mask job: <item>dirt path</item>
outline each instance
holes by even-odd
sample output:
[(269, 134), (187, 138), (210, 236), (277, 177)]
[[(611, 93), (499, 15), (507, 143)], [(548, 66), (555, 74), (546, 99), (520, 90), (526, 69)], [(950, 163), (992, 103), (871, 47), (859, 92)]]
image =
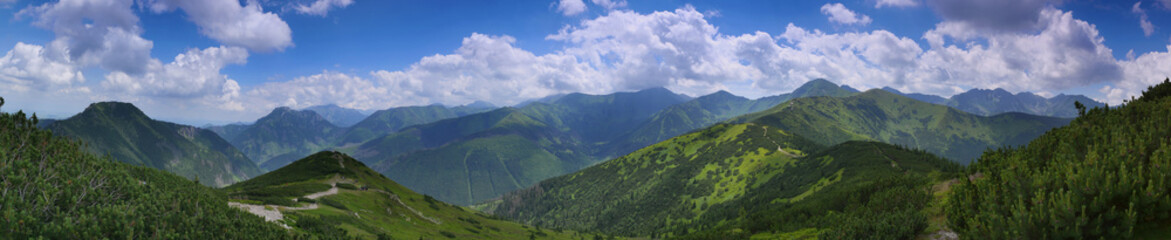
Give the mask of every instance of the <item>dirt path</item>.
[(764, 131), (762, 132), (764, 132), (763, 136), (775, 145), (777, 146), (777, 151), (790, 157), (791, 158), (797, 158), (801, 157), (797, 155), (784, 150), (781, 145), (776, 142), (768, 136), (768, 126), (762, 126)]
[[(251, 213), (265, 218), (266, 221), (272, 222), (276, 222), (286, 229), (290, 228), (290, 227), (278, 221), (283, 219), (283, 214), (279, 211), (298, 210), (311, 210), (316, 209), (319, 207), (317, 203), (312, 203), (306, 206), (298, 207), (290, 207), (275, 205), (262, 205), (248, 204), (236, 202), (229, 202), (229, 206), (236, 207)], [(303, 196), (304, 198), (315, 199), (336, 194), (339, 192), (337, 184), (341, 180), (336, 175), (335, 178), (331, 180), (332, 187), (328, 190), (310, 194)]]

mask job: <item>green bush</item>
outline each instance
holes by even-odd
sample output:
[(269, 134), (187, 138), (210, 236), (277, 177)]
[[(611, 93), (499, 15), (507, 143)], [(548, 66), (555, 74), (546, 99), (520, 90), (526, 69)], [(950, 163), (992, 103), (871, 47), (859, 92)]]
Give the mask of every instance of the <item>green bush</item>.
[(346, 183), (338, 183), (337, 182), (336, 187), (343, 189), (353, 190), (357, 190), (358, 188), (354, 184)]

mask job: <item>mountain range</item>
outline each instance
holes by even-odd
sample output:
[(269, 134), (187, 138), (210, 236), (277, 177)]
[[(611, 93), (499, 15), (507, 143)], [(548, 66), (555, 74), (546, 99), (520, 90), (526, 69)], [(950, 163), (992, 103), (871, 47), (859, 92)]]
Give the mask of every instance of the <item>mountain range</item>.
[(341, 127), (348, 127), (353, 125), (366, 118), (368, 115), (363, 113), (359, 110), (341, 107), (334, 104), (329, 104), (327, 105), (322, 105), (314, 106), (303, 109), (315, 112), (334, 125)]
[(200, 183), (211, 186), (223, 186), (260, 175), (262, 171), (241, 151), (212, 131), (185, 125), (153, 120), (132, 104), (116, 102), (101, 102), (89, 105), (83, 112), (69, 118), (51, 123), (45, 127), (55, 134), (84, 142), (88, 151), (100, 155), (109, 155), (114, 159), (134, 165), (150, 167), (169, 171), (191, 179), (198, 179)]
[(738, 117), (731, 122), (751, 122), (773, 126), (804, 136), (823, 145), (834, 145), (853, 140), (879, 141), (924, 150), (966, 164), (979, 156), (985, 149), (1021, 145), (1049, 130), (1067, 124), (1070, 119), (1037, 116), (1020, 113), (1008, 113), (987, 117), (968, 113), (944, 106), (931, 104), (877, 89), (873, 89), (857, 95), (839, 98), (829, 97), (818, 97), (795, 99), (766, 110)]
[[(626, 237), (660, 239), (931, 239), (948, 238), (1039, 239), (1057, 238), (1160, 239), (1171, 231), (1171, 191), (1163, 166), (1171, 165), (1171, 126), (1171, 82), (1170, 78), (1116, 108), (1078, 106), (1073, 120), (1014, 112), (985, 116), (879, 89), (860, 92), (826, 82), (811, 82), (817, 96), (794, 97), (759, 111), (731, 117), (736, 108), (751, 108), (752, 101), (721, 93), (693, 99), (660, 89), (609, 95), (576, 94), (401, 127), (362, 143), (338, 144), (350, 128), (334, 125), (314, 111), (281, 108), (236, 133), (235, 139), (251, 139), (254, 153), (268, 154), (273, 171), (219, 189), (195, 184), (224, 185), (206, 178), (243, 180), (236, 165), (256, 167), (244, 151), (238, 151), (212, 131), (153, 120), (129, 103), (96, 103), (72, 118), (42, 122), (23, 113), (0, 113), (0, 184), (8, 194), (1, 194), (0, 238), (68, 238), (80, 236), (227, 239), (318, 239), (322, 238), (413, 239), (569, 239)], [(669, 110), (689, 103), (678, 119), (713, 122), (625, 154), (613, 147)], [(291, 158), (306, 146), (338, 149)], [(608, 130), (591, 122), (614, 126)]]
[(884, 90), (925, 102), (940, 105), (945, 105), (962, 111), (979, 115), (988, 116), (1014, 112), (1034, 115), (1067, 118), (1077, 117), (1077, 113), (1074, 107), (1074, 102), (1079, 102), (1084, 105), (1092, 107), (1107, 105), (1082, 95), (1070, 95), (1060, 94), (1051, 98), (1045, 98), (1029, 92), (1024, 92), (1013, 94), (1001, 88), (993, 89), (973, 89), (947, 98), (931, 95), (912, 93), (903, 93), (887, 86)]

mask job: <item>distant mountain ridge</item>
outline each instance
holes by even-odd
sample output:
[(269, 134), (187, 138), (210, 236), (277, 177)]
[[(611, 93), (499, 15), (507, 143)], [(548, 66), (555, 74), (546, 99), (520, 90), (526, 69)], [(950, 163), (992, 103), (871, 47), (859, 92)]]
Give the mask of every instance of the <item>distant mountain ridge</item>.
[(547, 178), (571, 172), (600, 160), (598, 144), (616, 138), (626, 129), (631, 129), (665, 107), (691, 99), (659, 88), (634, 92), (603, 95), (569, 94), (547, 103), (535, 102), (520, 108), (503, 108), (406, 128), (364, 143), (353, 150), (354, 156), (406, 186), (448, 202), (466, 205), (489, 199)]
[(1060, 94), (1051, 98), (1045, 98), (1029, 92), (1022, 92), (1013, 94), (1001, 88), (993, 89), (974, 89), (955, 95), (950, 98), (945, 98), (933, 95), (913, 93), (904, 93), (889, 87), (884, 87), (883, 90), (901, 95), (925, 102), (952, 107), (965, 112), (986, 116), (990, 116), (1004, 113), (1017, 112), (1035, 115), (1068, 118), (1078, 117), (1073, 102), (1079, 102), (1089, 107), (1105, 106), (1105, 104), (1082, 95), (1070, 95)]
[(348, 127), (353, 125), (366, 118), (368, 114), (363, 114), (361, 111), (353, 109), (340, 107), (335, 104), (329, 104), (325, 105), (321, 105), (309, 107), (304, 109), (316, 112), (328, 121), (339, 127)]
[(815, 79), (804, 84), (790, 93), (750, 100), (724, 91), (720, 91), (693, 99), (683, 103), (670, 106), (661, 111), (654, 114), (650, 119), (617, 140), (609, 143), (608, 150), (610, 155), (619, 156), (661, 141), (738, 116), (767, 109), (786, 101), (797, 98), (820, 96), (843, 97), (852, 95), (858, 92), (847, 87), (837, 85), (824, 79)]
[(132, 104), (117, 102), (102, 102), (92, 104), (82, 112), (67, 119), (56, 121), (46, 127), (55, 134), (69, 137), (86, 142), (89, 151), (96, 154), (109, 154), (119, 161), (168, 171), (192, 179), (198, 178), (200, 183), (211, 186), (223, 186), (257, 176), (263, 172), (246, 155), (213, 132), (195, 127), (153, 120)]
[[(746, 239), (755, 234), (765, 236), (776, 231), (793, 231), (784, 228), (814, 228), (812, 235), (817, 236), (820, 229), (839, 228), (844, 222), (828, 220), (829, 211), (846, 212), (846, 204), (859, 199), (837, 198), (841, 196), (857, 196), (864, 201), (874, 190), (871, 184), (882, 184), (891, 177), (924, 176), (930, 174), (949, 175), (960, 169), (956, 164), (920, 151), (914, 151), (876, 142), (849, 142), (828, 148), (793, 134), (764, 125), (749, 123), (745, 124), (719, 124), (646, 147), (628, 155), (596, 165), (575, 173), (546, 180), (526, 189), (511, 193), (497, 201), (481, 206), (496, 215), (549, 228), (561, 228), (649, 238), (718, 239)], [(925, 205), (920, 203), (902, 211), (917, 212)], [(926, 196), (926, 192), (899, 195)], [(786, 239), (790, 237), (772, 236), (765, 239)], [(881, 192), (890, 189), (876, 188)]]
[(774, 126), (806, 137), (821, 144), (832, 145), (852, 140), (868, 140), (885, 142), (925, 150), (966, 164), (980, 155), (987, 147), (1016, 146), (1026, 143), (1050, 129), (1068, 124), (1069, 119), (1031, 115), (1020, 113), (1009, 113), (987, 117), (960, 111), (944, 106), (927, 103), (878, 89), (873, 89), (860, 94), (844, 98), (823, 97), (801, 98), (781, 104), (767, 110), (735, 118), (730, 122), (751, 122)]
[(333, 137), (342, 134), (343, 129), (334, 125), (313, 111), (309, 110), (296, 110), (286, 107), (279, 107), (249, 126), (230, 141), (262, 168), (273, 170), (315, 152), (332, 147)]

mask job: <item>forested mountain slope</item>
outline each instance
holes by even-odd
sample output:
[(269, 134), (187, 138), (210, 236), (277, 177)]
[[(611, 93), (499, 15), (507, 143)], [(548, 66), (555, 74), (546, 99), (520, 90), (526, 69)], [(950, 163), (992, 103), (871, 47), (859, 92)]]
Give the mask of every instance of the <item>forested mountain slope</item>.
[(986, 152), (967, 170), (971, 176), (955, 187), (947, 208), (951, 226), (965, 238), (996, 239), (1034, 239), (1083, 238), (1124, 239), (1133, 237), (1149, 239), (1165, 239), (1171, 231), (1171, 177), (1167, 174), (1171, 163), (1171, 105), (1171, 81), (1166, 80), (1161, 84), (1151, 87), (1139, 98), (1116, 108), (1093, 108), (1064, 127), (1052, 130), (1020, 148), (1005, 148)]
[(492, 198), (513, 190), (525, 187), (544, 179), (577, 170), (592, 163), (580, 141), (576, 138), (533, 119), (513, 108), (502, 108), (493, 111), (411, 127), (369, 142), (358, 147), (354, 154), (359, 159), (366, 159), (374, 168), (408, 187), (433, 195), (440, 200), (465, 205)]
[[(903, 207), (866, 207), (874, 211), (897, 212), (894, 217), (917, 217), (929, 197), (922, 187), (934, 179), (926, 176), (942, 176), (958, 170), (959, 166), (926, 153), (907, 150), (882, 143), (852, 142), (828, 148), (799, 136), (765, 125), (749, 123), (733, 125), (722, 124), (671, 139), (575, 173), (546, 180), (530, 188), (508, 194), (502, 200), (486, 205), (486, 209), (500, 216), (540, 226), (603, 232), (627, 236), (657, 237), (744, 238), (756, 234), (767, 236), (775, 232), (805, 232), (799, 234), (839, 233), (862, 225), (842, 225), (827, 221), (803, 221), (812, 218), (826, 220), (830, 211), (840, 212), (868, 203), (868, 198), (860, 197), (884, 191), (883, 199), (900, 201), (905, 197), (918, 199), (914, 204)], [(922, 225), (910, 225), (897, 234), (917, 234), (926, 224), (925, 218)], [(896, 221), (892, 219), (851, 212), (839, 218), (856, 218), (873, 217), (877, 220)], [(860, 198), (842, 198), (851, 194)], [(841, 224), (859, 224), (842, 220)]]
[(49, 131), (35, 128), (37, 120), (26, 118), (23, 113), (0, 113), (0, 186), (7, 194), (0, 194), (0, 239), (26, 239), (37, 238), (60, 239), (117, 239), (140, 238), (195, 239), (290, 239), (294, 237), (283, 229), (249, 213), (228, 207), (226, 195), (219, 191), (196, 183), (173, 174), (151, 168), (135, 166), (105, 157), (99, 157), (85, 151), (85, 144), (54, 135)]
[(195, 127), (153, 120), (132, 104), (115, 102), (102, 102), (92, 104), (79, 114), (64, 120), (57, 121), (47, 126), (53, 133), (83, 142), (89, 152), (100, 155), (109, 154), (113, 159), (135, 165), (145, 166), (168, 171), (192, 179), (199, 179), (200, 183), (211, 186), (223, 186), (260, 175), (262, 171), (242, 153), (226, 141), (213, 132)]

